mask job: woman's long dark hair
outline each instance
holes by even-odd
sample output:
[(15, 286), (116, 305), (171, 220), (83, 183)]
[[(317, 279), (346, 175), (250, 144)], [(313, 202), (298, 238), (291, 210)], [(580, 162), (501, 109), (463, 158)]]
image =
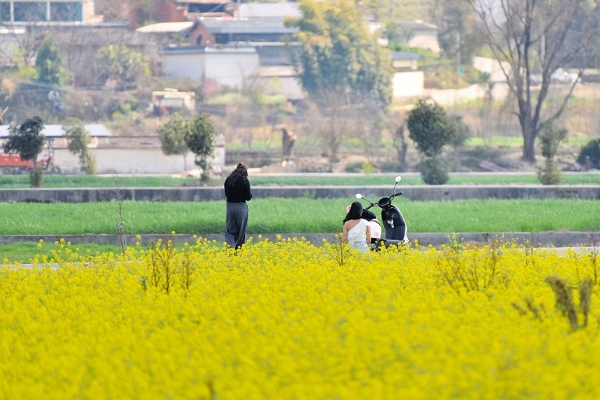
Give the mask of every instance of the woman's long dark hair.
[(248, 176), (247, 168), (246, 164), (240, 162), (233, 171), (229, 174), (228, 181), (228, 186), (230, 187), (234, 187), (239, 180), (243, 178), (247, 178)]
[(353, 202), (348, 213), (347, 213), (346, 217), (343, 222), (344, 223), (348, 221), (348, 220), (352, 220), (361, 219), (363, 211), (362, 203), (358, 202)]

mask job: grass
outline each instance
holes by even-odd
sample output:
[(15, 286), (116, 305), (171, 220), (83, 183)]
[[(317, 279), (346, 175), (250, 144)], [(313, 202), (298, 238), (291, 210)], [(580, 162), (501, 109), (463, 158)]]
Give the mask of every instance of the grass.
[[(305, 176), (283, 176), (271, 177), (251, 174), (250, 178), (252, 186), (267, 185), (323, 185), (344, 186), (393, 185), (393, 177), (376, 175), (322, 176), (309, 175)], [(45, 175), (43, 188), (115, 188), (115, 178), (107, 176), (71, 175)], [(518, 175), (504, 175), (491, 173), (487, 174), (466, 175), (450, 174), (449, 184), (455, 185), (468, 184), (540, 184), (534, 173)], [(125, 188), (142, 187), (176, 187), (199, 186), (199, 179), (164, 176), (117, 176), (118, 186)], [(572, 174), (563, 174), (563, 183), (571, 185), (588, 184), (600, 184), (600, 174), (588, 173), (576, 173)], [(30, 188), (28, 175), (0, 175), (0, 189)], [(415, 174), (403, 176), (402, 185), (424, 185), (421, 177)], [(218, 179), (212, 179), (210, 186), (222, 186), (225, 177)]]
[[(3, 245), (0, 245), (0, 265), (5, 260), (9, 260), (9, 262), (30, 263), (33, 258), (37, 255), (46, 256), (50, 259), (52, 258), (52, 251), (58, 249), (58, 245), (47, 243), (42, 244), (31, 242), (22, 242)], [(91, 243), (85, 243), (73, 247), (79, 249), (79, 254), (85, 254), (88, 249), (91, 254), (119, 253), (121, 252), (120, 246), (108, 245), (102, 245)]]
[[(598, 230), (600, 226), (600, 202), (591, 200), (555, 199), (533, 200), (464, 200), (448, 202), (415, 202), (402, 198), (395, 201), (402, 211), (407, 221), (409, 232), (525, 232)], [(44, 204), (20, 203), (1, 203), (0, 208), (0, 235), (85, 234), (116, 234), (116, 211), (111, 203)], [(353, 199), (316, 200), (312, 199), (288, 199), (275, 198), (254, 200), (249, 203), (250, 213), (248, 234), (271, 233), (326, 233), (339, 231), (346, 207)], [(214, 234), (224, 232), (225, 202), (134, 202), (128, 201), (123, 203), (123, 214), (127, 234), (168, 234), (174, 232), (181, 234)]]

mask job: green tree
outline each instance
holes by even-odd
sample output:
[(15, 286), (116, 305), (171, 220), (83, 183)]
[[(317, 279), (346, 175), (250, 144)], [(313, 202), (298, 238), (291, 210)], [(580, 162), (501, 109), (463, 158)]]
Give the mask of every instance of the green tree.
[(328, 94), (332, 92), (349, 94), (349, 97), (370, 97), (372, 93), (376, 93), (377, 100), (384, 106), (391, 104), (391, 64), (385, 50), (378, 45), (375, 37), (368, 33), (366, 22), (353, 3), (347, 0), (339, 0), (324, 2), (318, 2), (314, 0), (300, 0), (300, 7), (304, 17), (287, 19), (285, 25), (300, 28), (297, 37), (302, 46), (302, 53), (292, 58), (302, 86), (312, 99), (323, 106), (327, 106)]
[(108, 79), (112, 79), (118, 82), (123, 82), (132, 83), (143, 77), (150, 75), (150, 70), (148, 62), (144, 55), (124, 45), (108, 45), (100, 48), (96, 54), (96, 66), (99, 79), (104, 84)]
[(82, 121), (75, 119), (69, 119), (63, 127), (68, 144), (68, 148), (71, 153), (79, 156), (79, 161), (82, 171), (88, 174), (95, 175), (96, 173), (96, 165), (95, 158), (90, 153), (88, 147), (92, 140), (91, 136)]
[(30, 173), (30, 181), (31, 187), (41, 187), (43, 178), (43, 169), (38, 164), (37, 159), (39, 155), (43, 150), (46, 137), (41, 133), (44, 128), (44, 123), (40, 117), (36, 116), (16, 126), (12, 125), (9, 128), (10, 134), (7, 141), (3, 145), (4, 152), (9, 153), (18, 153), (23, 160), (32, 160), (34, 167)]
[(185, 119), (178, 113), (174, 113), (166, 124), (162, 125), (158, 130), (158, 134), (163, 154), (168, 155), (182, 155), (183, 159), (184, 171), (187, 171), (187, 164), (186, 157), (189, 151), (186, 141), (190, 128), (189, 120)]
[(63, 73), (62, 62), (63, 64), (62, 58), (58, 50), (54, 44), (51, 36), (47, 36), (44, 40), (40, 48), (37, 53), (35, 64), (38, 75), (38, 81), (52, 85), (59, 85), (61, 82), (61, 77)]
[(441, 48), (445, 56), (455, 60), (458, 58), (461, 64), (471, 64), (473, 56), (478, 48), (484, 45), (480, 39), (481, 35), (476, 18), (476, 14), (467, 1), (462, 0), (440, 0), (435, 2), (432, 12), (435, 23), (438, 27), (438, 40)]
[(458, 124), (456, 119), (448, 116), (443, 108), (437, 104), (419, 100), (416, 105), (409, 113), (407, 123), (409, 131), (409, 138), (415, 142), (417, 150), (426, 156), (433, 157), (440, 154), (444, 146), (452, 142), (458, 133)]
[[(326, 121), (318, 133), (330, 153), (330, 159), (335, 160), (339, 145), (348, 131), (345, 123), (354, 124), (348, 118), (353, 118), (357, 121), (368, 121), (382, 118), (392, 100), (391, 78), (392, 74), (391, 62), (386, 51), (379, 46), (376, 37), (369, 34), (365, 20), (353, 2), (348, 0), (337, 0), (322, 2), (311, 0), (300, 0), (300, 7), (304, 17), (286, 19), (286, 26), (298, 27), (297, 40), (301, 45), (302, 51), (298, 53), (290, 52), (291, 58), (302, 87), (316, 107), (321, 118)], [(368, 122), (372, 126), (382, 125), (374, 122)]]
[(407, 126), (409, 130), (409, 138), (414, 141), (417, 149), (423, 156), (420, 166), (423, 179), (427, 184), (445, 184), (448, 180), (447, 166), (440, 157), (444, 146), (452, 142), (458, 134), (459, 129), (459, 125), (456, 119), (448, 116), (443, 108), (437, 104), (419, 100), (415, 107), (409, 113), (407, 121)]
[(210, 170), (209, 157), (213, 155), (214, 147), (214, 141), (216, 130), (214, 125), (209, 115), (205, 113), (201, 113), (192, 119), (189, 123), (189, 129), (185, 139), (187, 146), (195, 155), (195, 164), (202, 169), (201, 182), (205, 183), (208, 182), (210, 175)]

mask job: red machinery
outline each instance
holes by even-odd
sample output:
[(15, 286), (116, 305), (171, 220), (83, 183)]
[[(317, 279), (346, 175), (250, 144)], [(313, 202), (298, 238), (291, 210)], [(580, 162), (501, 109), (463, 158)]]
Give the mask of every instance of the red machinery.
[[(30, 172), (33, 168), (33, 160), (22, 160), (19, 154), (10, 154), (0, 153), (0, 174), (4, 175), (26, 173)], [(59, 166), (55, 164), (54, 153), (54, 149), (51, 141), (47, 141), (47, 151), (46, 156), (38, 160), (38, 163), (46, 173), (55, 174), (61, 173), (61, 170)]]
[(19, 154), (0, 154), (0, 173), (6, 175), (11, 174), (15, 174), (29, 172), (33, 167), (33, 160), (22, 160)]

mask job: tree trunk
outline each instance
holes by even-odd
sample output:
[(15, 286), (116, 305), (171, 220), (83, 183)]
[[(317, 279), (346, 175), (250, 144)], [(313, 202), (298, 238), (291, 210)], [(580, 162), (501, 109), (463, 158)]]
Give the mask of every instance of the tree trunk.
[(535, 138), (536, 136), (532, 129), (530, 128), (527, 130), (523, 130), (523, 134), (524, 142), (522, 160), (533, 164), (536, 162), (535, 149)]
[(187, 172), (188, 171), (187, 166), (187, 156), (186, 158), (187, 152), (183, 152), (181, 153), (183, 157), (184, 172)]

